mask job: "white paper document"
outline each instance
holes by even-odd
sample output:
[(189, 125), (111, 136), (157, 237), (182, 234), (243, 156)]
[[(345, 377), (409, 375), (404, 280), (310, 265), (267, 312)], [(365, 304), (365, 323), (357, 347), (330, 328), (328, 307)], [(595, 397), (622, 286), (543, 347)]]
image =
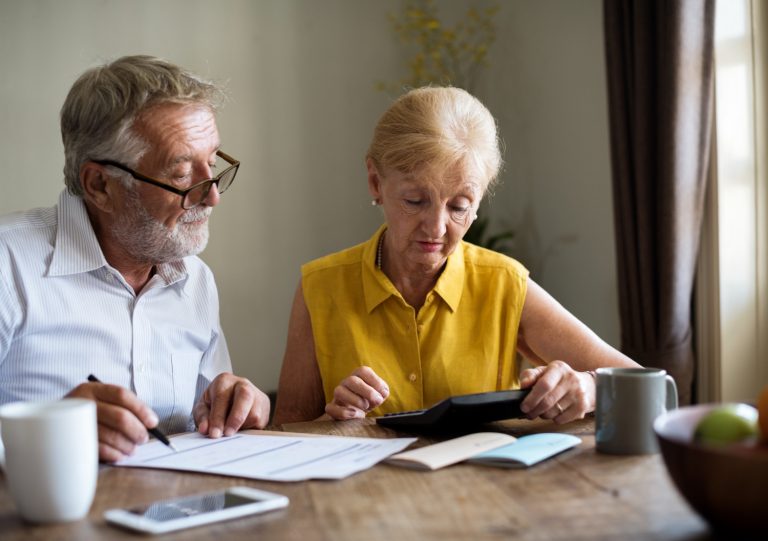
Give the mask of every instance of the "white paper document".
[(160, 442), (153, 440), (139, 447), (134, 455), (115, 464), (119, 466), (165, 469), (198, 472), (273, 481), (298, 481), (312, 479), (340, 479), (369, 468), (393, 454), (402, 451), (417, 438), (402, 438), (386, 439), (330, 436), (285, 436), (239, 433), (229, 437), (212, 439), (194, 432), (173, 437), (172, 441), (179, 451), (175, 452)]

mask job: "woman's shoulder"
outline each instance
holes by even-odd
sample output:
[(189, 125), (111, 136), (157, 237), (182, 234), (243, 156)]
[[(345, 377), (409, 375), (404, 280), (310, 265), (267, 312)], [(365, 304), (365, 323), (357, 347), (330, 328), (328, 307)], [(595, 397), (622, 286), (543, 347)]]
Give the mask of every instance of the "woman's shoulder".
[(302, 265), (302, 275), (306, 276), (318, 272), (331, 270), (352, 265), (359, 265), (362, 259), (363, 253), (366, 243), (363, 243), (320, 257)]
[(500, 272), (506, 272), (521, 276), (527, 277), (528, 271), (523, 264), (513, 258), (502, 253), (485, 248), (463, 241), (465, 266), (469, 269), (486, 270), (496, 270)]

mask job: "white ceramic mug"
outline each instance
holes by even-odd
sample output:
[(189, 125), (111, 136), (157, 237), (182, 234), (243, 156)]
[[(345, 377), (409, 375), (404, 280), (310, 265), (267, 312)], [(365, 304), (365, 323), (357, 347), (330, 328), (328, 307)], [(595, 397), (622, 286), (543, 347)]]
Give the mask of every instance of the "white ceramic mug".
[(98, 446), (96, 404), (91, 400), (68, 398), (62, 400), (42, 402), (15, 402), (0, 407), (0, 431), (5, 449), (4, 468), (10, 494), (23, 518), (33, 522), (49, 522), (70, 521), (82, 518), (88, 513), (95, 493), (98, 471)]
[(675, 409), (678, 401), (677, 390), (674, 380), (664, 370), (655, 368), (599, 368), (597, 372), (596, 423), (596, 447), (598, 451), (613, 454), (646, 454), (658, 452), (658, 444), (652, 427), (656, 417), (668, 410)]

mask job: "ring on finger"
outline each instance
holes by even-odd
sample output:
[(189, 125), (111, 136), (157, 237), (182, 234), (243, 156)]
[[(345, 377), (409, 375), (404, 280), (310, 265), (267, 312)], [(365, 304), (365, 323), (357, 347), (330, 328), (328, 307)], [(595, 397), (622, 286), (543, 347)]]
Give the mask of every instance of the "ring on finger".
[(563, 409), (559, 402), (555, 404), (555, 406), (557, 409), (559, 414), (562, 414), (564, 410)]

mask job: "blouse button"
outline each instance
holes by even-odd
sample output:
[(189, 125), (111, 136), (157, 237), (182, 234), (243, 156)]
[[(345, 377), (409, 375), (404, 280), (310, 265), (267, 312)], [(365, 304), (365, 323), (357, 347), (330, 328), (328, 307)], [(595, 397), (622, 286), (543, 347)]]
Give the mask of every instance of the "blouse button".
[(417, 380), (417, 376), (415, 373), (411, 373), (408, 378), (410, 382), (414, 382)]

